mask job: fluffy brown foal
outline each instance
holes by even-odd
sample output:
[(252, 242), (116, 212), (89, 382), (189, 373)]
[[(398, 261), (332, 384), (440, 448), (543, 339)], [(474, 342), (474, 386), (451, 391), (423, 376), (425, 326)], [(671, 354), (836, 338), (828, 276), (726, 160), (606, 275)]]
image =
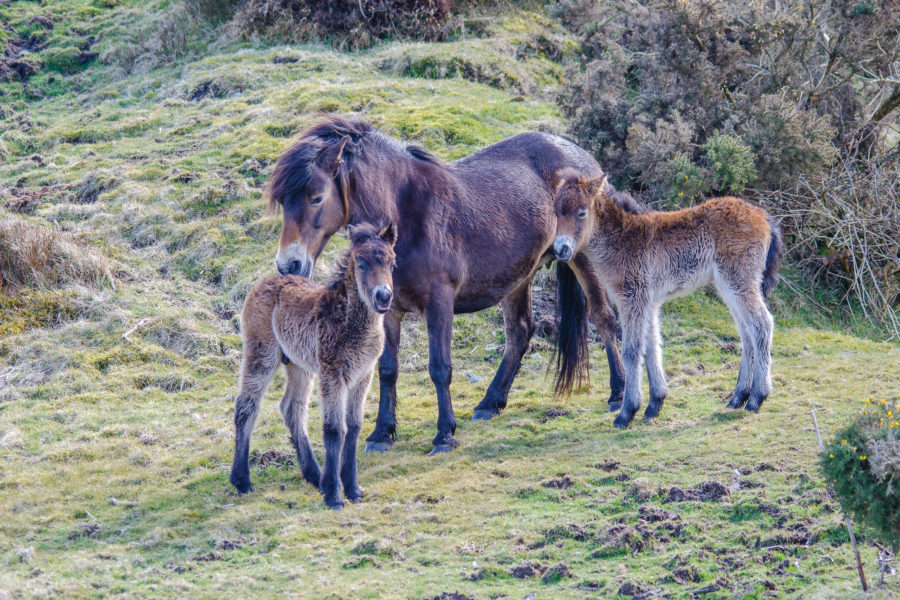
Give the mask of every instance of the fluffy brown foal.
[[(367, 223), (349, 228), (351, 250), (341, 261), (331, 282), (320, 286), (300, 276), (289, 275), (265, 279), (255, 286), (246, 298), (242, 314), (243, 355), (240, 388), (235, 404), (235, 453), (230, 480), (241, 494), (252, 490), (248, 461), (250, 437), (258, 414), (260, 401), (280, 364), (286, 364), (287, 386), (279, 408), (290, 432), (303, 476), (321, 491), (328, 506), (339, 510), (343, 505), (338, 483), (342, 482), (345, 496), (353, 502), (361, 500), (363, 494), (357, 483), (356, 448), (363, 415), (363, 405), (370, 385), (375, 364), (384, 347), (383, 316), (390, 308), (393, 297), (392, 274), (396, 236), (393, 224), (381, 230)], [(307, 434), (308, 402), (314, 376), (319, 376), (325, 452), (324, 472), (320, 470)]]
[(770, 366), (773, 320), (764, 300), (775, 284), (782, 251), (780, 227), (766, 210), (735, 197), (714, 198), (698, 206), (671, 212), (650, 211), (638, 205), (629, 195), (614, 190), (603, 177), (591, 179), (569, 170), (558, 173), (556, 204), (557, 232), (553, 248), (558, 259), (565, 260), (584, 249), (606, 290), (619, 309), (619, 317), (622, 327), (622, 356), (625, 369), (625, 393), (623, 406), (613, 425), (627, 427), (640, 406), (641, 365), (645, 360), (651, 398), (644, 415), (647, 419), (657, 416), (668, 391), (661, 360), (659, 316), (660, 305), (670, 298), (687, 293), (712, 282), (735, 320), (741, 338), (741, 358), (738, 379), (729, 407), (757, 412), (771, 390)]

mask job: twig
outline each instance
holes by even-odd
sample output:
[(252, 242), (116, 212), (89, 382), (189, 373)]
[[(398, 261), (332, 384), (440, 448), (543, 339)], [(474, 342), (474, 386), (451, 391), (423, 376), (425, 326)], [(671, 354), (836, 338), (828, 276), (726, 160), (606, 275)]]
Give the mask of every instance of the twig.
[(153, 319), (148, 317), (140, 320), (131, 328), (129, 330), (122, 334), (122, 338), (131, 344), (135, 343), (129, 336), (137, 331), (151, 321)]
[(134, 506), (138, 506), (140, 502), (136, 501), (131, 501), (119, 500), (113, 497), (109, 497), (111, 498), (107, 498), (107, 502), (114, 504), (112, 505)]
[[(850, 539), (856, 562), (863, 592), (868, 592), (868, 587), (857, 544), (850, 520), (845, 511), (842, 503), (838, 499), (845, 525), (849, 534)], [(824, 449), (816, 416), (815, 411), (811, 410), (819, 451), (820, 453), (824, 452)], [(829, 496), (833, 496), (830, 484), (826, 488)]]

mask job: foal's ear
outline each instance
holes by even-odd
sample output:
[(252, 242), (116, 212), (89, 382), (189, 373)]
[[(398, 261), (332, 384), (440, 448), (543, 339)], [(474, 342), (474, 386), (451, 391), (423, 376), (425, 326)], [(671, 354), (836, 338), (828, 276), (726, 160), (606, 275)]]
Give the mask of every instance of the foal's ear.
[(343, 154), (345, 147), (350, 140), (349, 136), (344, 135), (338, 142), (327, 148), (320, 154), (317, 161), (318, 165), (330, 175), (336, 174), (343, 161)]
[(596, 197), (600, 191), (604, 190), (604, 184), (607, 178), (606, 173), (600, 176), (592, 179), (588, 182), (587, 187), (589, 193), (592, 198)]
[(397, 237), (396, 232), (396, 227), (393, 223), (389, 223), (383, 230), (379, 232), (379, 237), (386, 242), (393, 246), (396, 242)]

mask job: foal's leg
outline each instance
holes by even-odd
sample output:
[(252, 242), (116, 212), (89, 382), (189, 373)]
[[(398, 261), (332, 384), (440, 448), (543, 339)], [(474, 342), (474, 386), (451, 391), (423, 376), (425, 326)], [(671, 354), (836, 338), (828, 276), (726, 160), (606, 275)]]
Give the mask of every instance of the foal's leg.
[(339, 477), (341, 458), (347, 427), (345, 419), (347, 398), (347, 389), (345, 384), (340, 378), (339, 374), (323, 372), (320, 379), (321, 395), (321, 407), (323, 422), (323, 434), (325, 450), (324, 468), (319, 486), (324, 498), (325, 502), (329, 507), (340, 510), (344, 504), (340, 494)]
[(649, 324), (651, 313), (651, 307), (639, 296), (623, 299), (620, 312), (623, 331), (622, 356), (625, 370), (625, 388), (623, 405), (614, 422), (615, 428), (622, 428), (627, 427), (640, 407), (641, 393), (642, 364), (644, 357), (646, 339), (649, 332)]
[(765, 305), (762, 296), (759, 292), (751, 302), (754, 307), (753, 314), (755, 318), (754, 327), (756, 334), (754, 341), (753, 379), (750, 397), (746, 405), (747, 411), (757, 412), (763, 402), (771, 392), (772, 387), (771, 380), (771, 349), (774, 327), (774, 322), (771, 314)]
[(357, 468), (357, 443), (363, 418), (365, 400), (371, 383), (372, 373), (370, 372), (365, 374), (363, 378), (349, 393), (347, 397), (346, 416), (347, 431), (344, 441), (342, 454), (340, 474), (345, 497), (352, 502), (360, 502), (364, 494), (358, 485)]
[(280, 407), (284, 422), (291, 434), (291, 439), (297, 453), (298, 463), (304, 478), (318, 488), (321, 480), (321, 471), (312, 449), (308, 435), (308, 405), (312, 384), (312, 376), (299, 366), (290, 362), (286, 365), (287, 377), (287, 386)]
[(610, 388), (610, 396), (608, 400), (608, 407), (611, 412), (619, 410), (622, 404), (625, 386), (625, 379), (623, 363), (619, 351), (617, 335), (617, 321), (607, 295), (587, 255), (579, 252), (569, 263), (589, 301), (591, 320), (597, 329), (605, 348), (610, 372), (609, 380)]
[(659, 317), (660, 308), (657, 304), (651, 311), (649, 326), (649, 334), (646, 349), (646, 364), (650, 394), (650, 399), (644, 414), (644, 419), (650, 419), (656, 417), (660, 411), (668, 390), (662, 363), (661, 340)]
[(366, 440), (365, 452), (384, 452), (390, 448), (396, 436), (396, 385), (399, 369), (398, 353), (401, 324), (404, 314), (392, 310), (384, 316), (385, 344), (384, 349), (379, 361), (380, 400), (375, 429)]
[(433, 449), (428, 455), (451, 451), (459, 445), (453, 436), (456, 429), (456, 421), (452, 406), (449, 389), (452, 376), (452, 369), (450, 352), (451, 348), (454, 290), (449, 285), (433, 288), (426, 307), (426, 318), (429, 340), (429, 372), (436, 389), (439, 413), (437, 424), (438, 432), (433, 441)]
[(501, 363), (483, 399), (473, 411), (473, 420), (489, 419), (499, 414), (506, 405), (508, 394), (514, 378), (521, 366), (521, 362), (535, 329), (535, 322), (532, 310), (532, 285), (533, 277), (528, 277), (501, 302), (504, 320), (506, 343)]
[(730, 401), (727, 406), (733, 409), (740, 409), (750, 396), (753, 368), (754, 342), (755, 336), (751, 324), (752, 318), (748, 309), (748, 305), (744, 301), (734, 282), (728, 281), (722, 276), (717, 273), (714, 280), (717, 290), (729, 309), (737, 327), (741, 342), (741, 358), (737, 382)]
[(229, 480), (241, 494), (254, 490), (250, 482), (249, 461), (249, 450), (251, 434), (258, 414), (260, 401), (269, 385), (280, 363), (281, 352), (273, 338), (272, 343), (255, 340), (246, 340), (244, 345), (240, 389), (235, 404), (234, 422), (235, 426), (235, 453)]

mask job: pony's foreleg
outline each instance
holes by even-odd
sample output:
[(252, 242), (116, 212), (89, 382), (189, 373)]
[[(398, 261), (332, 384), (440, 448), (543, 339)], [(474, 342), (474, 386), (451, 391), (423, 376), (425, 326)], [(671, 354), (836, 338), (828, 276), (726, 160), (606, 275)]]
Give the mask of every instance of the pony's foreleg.
[(308, 403), (312, 385), (312, 376), (299, 366), (290, 362), (286, 365), (287, 373), (287, 385), (280, 406), (283, 419), (291, 435), (291, 439), (296, 451), (299, 466), (304, 478), (318, 488), (321, 481), (321, 471), (312, 449), (308, 435)]
[(535, 329), (535, 322), (532, 310), (532, 298), (531, 289), (533, 277), (528, 277), (501, 302), (504, 320), (505, 332), (505, 346), (502, 361), (483, 399), (473, 411), (472, 420), (489, 419), (499, 414), (506, 406), (509, 391), (514, 378), (521, 367), (522, 360)]
[(341, 497), (339, 483), (339, 476), (341, 457), (347, 430), (346, 419), (347, 388), (338, 373), (323, 372), (320, 379), (321, 397), (321, 407), (323, 423), (323, 434), (325, 450), (324, 468), (319, 488), (324, 497), (325, 503), (330, 507), (340, 511), (344, 503)]
[(617, 320), (606, 292), (590, 261), (589, 257), (584, 253), (579, 253), (569, 263), (587, 296), (590, 304), (590, 317), (596, 328), (604, 345), (609, 367), (609, 375), (610, 395), (608, 401), (608, 407), (611, 412), (620, 410), (623, 400), (625, 385), (625, 379), (624, 368), (619, 350), (617, 335)]
[(396, 436), (396, 386), (399, 368), (398, 354), (401, 323), (404, 315), (392, 310), (384, 316), (385, 345), (383, 352), (379, 359), (379, 367), (380, 399), (375, 429), (366, 440), (365, 452), (384, 452), (390, 448)]
[(650, 399), (644, 414), (644, 419), (650, 419), (658, 416), (668, 391), (665, 375), (662, 363), (661, 338), (659, 318), (659, 306), (654, 306), (649, 318), (649, 334), (646, 349), (646, 365), (650, 394)]
[(625, 393), (622, 407), (614, 422), (615, 428), (622, 428), (627, 427), (640, 407), (641, 399), (641, 381), (645, 347), (649, 327), (650, 307), (642, 301), (635, 298), (623, 300), (620, 310), (623, 331), (622, 354), (625, 372)]
[(346, 417), (347, 430), (343, 445), (340, 474), (345, 497), (352, 502), (358, 502), (363, 498), (363, 493), (358, 484), (357, 467), (357, 443), (363, 418), (365, 400), (371, 383), (372, 373), (368, 372), (358, 384), (347, 394)]
[(429, 455), (451, 451), (459, 445), (454, 436), (456, 425), (449, 389), (452, 377), (451, 351), (454, 289), (450, 285), (433, 288), (426, 309), (426, 318), (429, 341), (429, 373), (436, 390), (439, 411), (437, 425), (438, 432), (433, 441), (433, 449)]
[(260, 400), (265, 393), (280, 363), (281, 353), (276, 344), (267, 344), (263, 342), (250, 340), (245, 341), (243, 355), (240, 390), (235, 402), (234, 424), (235, 428), (235, 451), (229, 480), (241, 494), (254, 490), (250, 481), (249, 462), (249, 450), (251, 435), (258, 415)]
[(754, 302), (756, 308), (754, 312), (755, 320), (753, 327), (755, 333), (753, 365), (753, 378), (750, 396), (745, 409), (754, 412), (758, 411), (761, 405), (771, 392), (772, 387), (771, 378), (771, 350), (774, 327), (774, 321), (760, 294)]

